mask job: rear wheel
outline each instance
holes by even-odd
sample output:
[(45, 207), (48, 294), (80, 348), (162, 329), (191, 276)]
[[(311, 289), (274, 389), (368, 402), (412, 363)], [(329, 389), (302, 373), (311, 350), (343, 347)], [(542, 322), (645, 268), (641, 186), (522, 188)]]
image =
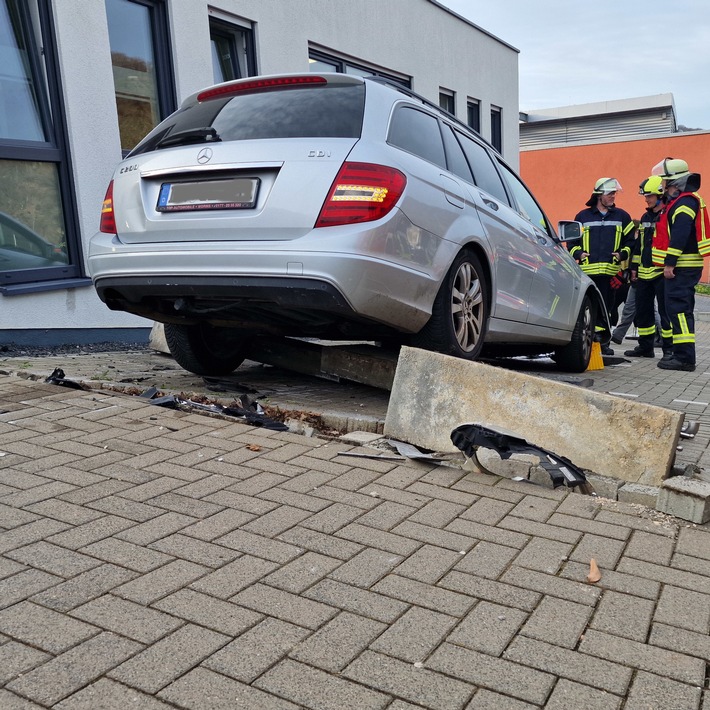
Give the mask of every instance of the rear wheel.
[(188, 325), (178, 324), (165, 324), (164, 328), (166, 341), (171, 353), (178, 364), (185, 369), (199, 376), (215, 376), (229, 374), (241, 364), (245, 358), (248, 336), (245, 332), (234, 329), (216, 327), (205, 324)]
[(477, 256), (470, 251), (463, 251), (457, 256), (441, 286), (433, 305), (431, 317), (423, 329), (412, 338), (413, 344), (424, 349), (432, 350), (466, 359), (473, 360), (480, 354), (483, 344), (489, 316), (489, 301), (485, 274)]
[(584, 300), (569, 344), (555, 351), (554, 358), (560, 369), (571, 372), (582, 372), (588, 369), (595, 332), (596, 310), (588, 295)]

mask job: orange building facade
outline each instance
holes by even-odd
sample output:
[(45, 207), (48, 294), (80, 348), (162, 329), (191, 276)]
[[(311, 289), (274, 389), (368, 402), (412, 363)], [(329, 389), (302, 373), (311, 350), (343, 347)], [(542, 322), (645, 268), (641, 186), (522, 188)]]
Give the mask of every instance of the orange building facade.
[[(632, 139), (603, 143), (566, 145), (520, 150), (520, 174), (536, 196), (551, 221), (556, 225), (559, 220), (572, 219), (584, 206), (591, 194), (596, 180), (601, 177), (616, 177), (624, 190), (617, 195), (616, 204), (630, 213), (633, 219), (639, 219), (645, 210), (645, 202), (638, 192), (640, 182), (651, 174), (652, 167), (665, 157), (682, 158), (688, 162), (690, 170), (701, 174), (705, 180), (699, 191), (707, 203), (710, 199), (710, 131), (695, 131), (648, 138)], [(710, 260), (706, 260), (702, 278), (702, 283), (710, 283)]]

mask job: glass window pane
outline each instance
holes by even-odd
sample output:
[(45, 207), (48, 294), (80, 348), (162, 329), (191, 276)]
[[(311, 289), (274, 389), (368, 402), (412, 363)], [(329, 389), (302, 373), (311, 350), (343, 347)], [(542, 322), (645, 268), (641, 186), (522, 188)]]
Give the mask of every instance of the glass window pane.
[(309, 59), (309, 70), (312, 72), (339, 72), (339, 67), (336, 63), (331, 63), (317, 59)]
[(471, 100), (467, 104), (467, 125), (480, 134), (480, 102)]
[(29, 55), (22, 29), (18, 4), (19, 0), (0, 0), (0, 138), (45, 142), (47, 138), (42, 127), (35, 86), (29, 62)]
[(232, 44), (228, 37), (213, 34), (211, 40), (211, 46), (213, 65), (213, 73), (214, 83), (220, 83), (238, 78), (235, 74), (232, 63), (233, 49)]
[(68, 263), (67, 247), (57, 165), (50, 163), (10, 160), (0, 160), (0, 271), (60, 266)]
[(496, 107), (491, 107), (491, 143), (500, 153), (502, 150), (502, 113), (500, 108)]
[(128, 150), (137, 144), (160, 120), (155, 53), (152, 36), (152, 19), (150, 7), (126, 0), (106, 0), (109, 35), (122, 150)]
[(363, 77), (370, 76), (374, 76), (374, 72), (350, 65), (345, 65), (345, 73), (351, 75)]
[(401, 108), (395, 112), (389, 131), (388, 142), (409, 152), (419, 156), (441, 167), (446, 168), (446, 162), (442, 138), (437, 119), (430, 115), (418, 110), (406, 108)]
[(499, 165), (502, 169), (505, 179), (513, 194), (517, 203), (515, 208), (518, 213), (533, 224), (548, 233), (548, 225), (546, 220), (544, 214), (532, 195), (516, 175), (504, 164), (499, 161)]
[(461, 147), (455, 138), (451, 127), (447, 125), (443, 127), (443, 135), (447, 158), (448, 167), (450, 171), (470, 183), (473, 182), (472, 174)]
[(486, 149), (475, 141), (460, 133), (456, 132), (458, 138), (470, 165), (476, 185), (506, 204), (509, 202), (503, 183)]

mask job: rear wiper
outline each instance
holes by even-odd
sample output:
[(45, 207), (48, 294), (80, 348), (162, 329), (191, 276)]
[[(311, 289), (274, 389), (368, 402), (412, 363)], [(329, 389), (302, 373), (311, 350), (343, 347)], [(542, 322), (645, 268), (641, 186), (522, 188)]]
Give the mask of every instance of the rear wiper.
[(186, 145), (207, 142), (219, 142), (221, 139), (216, 130), (212, 127), (198, 127), (173, 133), (163, 138), (156, 144), (156, 148), (166, 147), (171, 146)]

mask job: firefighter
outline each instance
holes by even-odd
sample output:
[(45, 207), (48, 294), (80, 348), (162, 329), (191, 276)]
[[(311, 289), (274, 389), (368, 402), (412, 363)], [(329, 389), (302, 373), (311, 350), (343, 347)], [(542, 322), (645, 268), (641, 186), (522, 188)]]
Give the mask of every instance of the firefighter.
[[(629, 214), (622, 209), (615, 206), (615, 196), (622, 188), (615, 178), (602, 177), (596, 181), (591, 197), (586, 203), (587, 208), (577, 213), (575, 220), (581, 222), (583, 226), (581, 244), (573, 245), (569, 250), (582, 269), (594, 282), (600, 291), (608, 312), (610, 322), (617, 322), (612, 312), (616, 306), (612, 279), (618, 280), (619, 265), (623, 261), (630, 259), (634, 238), (635, 225)], [(602, 354), (613, 355), (613, 351), (608, 345), (602, 345)], [(596, 327), (597, 331), (604, 330), (603, 319), (599, 320)], [(599, 331), (597, 337), (601, 340)]]
[(691, 173), (685, 160), (674, 158), (665, 158), (654, 167), (652, 174), (662, 177), (666, 204), (658, 222), (652, 250), (654, 263), (662, 267), (665, 281), (665, 304), (672, 330), (672, 350), (669, 356), (658, 362), (658, 368), (694, 372), (696, 364), (694, 320), (695, 287), (702, 275), (703, 255), (708, 250), (707, 213), (704, 202), (696, 191), (700, 185), (700, 174)]
[(670, 359), (672, 355), (672, 329), (665, 309), (663, 267), (653, 264), (652, 247), (656, 226), (664, 207), (662, 178), (658, 176), (650, 176), (639, 185), (639, 194), (644, 196), (647, 208), (639, 223), (639, 232), (632, 258), (631, 276), (636, 293), (636, 324), (638, 335), (638, 345), (631, 350), (625, 351), (624, 356), (655, 358), (654, 343), (657, 334), (654, 303), (657, 303), (660, 317), (663, 354), (663, 359)]

